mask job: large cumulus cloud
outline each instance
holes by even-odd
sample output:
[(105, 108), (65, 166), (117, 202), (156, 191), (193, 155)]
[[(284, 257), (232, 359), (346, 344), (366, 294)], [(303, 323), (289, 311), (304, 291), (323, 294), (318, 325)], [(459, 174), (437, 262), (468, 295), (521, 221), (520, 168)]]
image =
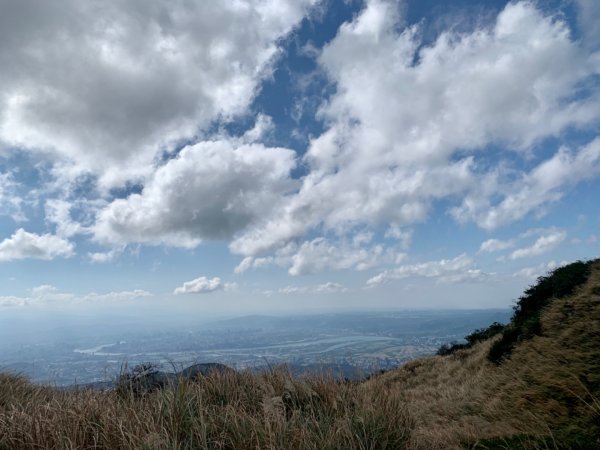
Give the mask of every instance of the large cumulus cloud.
[(313, 1), (252, 0), (245, 2), (216, 1), (204, 2), (149, 0), (119, 1), (114, 2), (65, 0), (60, 5), (32, 0), (0, 0), (0, 133), (0, 148), (22, 148), (50, 154), (65, 175), (90, 171), (99, 176), (101, 187), (111, 187), (132, 179), (140, 179), (152, 172), (152, 158), (179, 141), (193, 138), (214, 120), (244, 113), (256, 92), (259, 81), (269, 73), (271, 64), (278, 51), (277, 41), (299, 22)]
[(395, 1), (371, 0), (359, 16), (342, 26), (335, 38), (323, 51), (318, 61), (336, 87), (336, 93), (320, 108), (320, 117), (328, 125), (325, 133), (313, 139), (304, 160), (310, 169), (297, 196), (290, 199), (282, 213), (251, 229), (232, 243), (232, 250), (246, 256), (272, 250), (320, 226), (340, 234), (360, 224), (377, 225), (391, 222), (401, 227), (425, 220), (435, 203), (442, 200), (451, 206), (447, 210), (458, 222), (474, 221), (488, 230), (518, 220), (562, 195), (563, 189), (573, 181), (597, 176), (600, 167), (596, 141), (577, 149), (563, 149), (528, 172), (510, 162), (518, 158), (525, 160), (534, 158), (537, 144), (550, 137), (559, 137), (569, 128), (584, 128), (597, 123), (600, 113), (600, 94), (596, 76), (600, 73), (600, 56), (572, 38), (567, 24), (558, 17), (545, 16), (532, 2), (509, 3), (492, 24), (463, 33), (445, 31), (431, 45), (423, 45), (418, 25), (398, 30), (400, 19)]
[(153, 244), (165, 243), (173, 246), (194, 247), (203, 239), (227, 240), (265, 216), (270, 216), (276, 213), (286, 194), (294, 188), (295, 184), (290, 177), (290, 172), (295, 166), (295, 152), (281, 148), (267, 148), (261, 144), (245, 144), (236, 140), (217, 140), (203, 142), (184, 148), (178, 156), (159, 168), (148, 181), (141, 193), (114, 201), (100, 212), (94, 229), (96, 238), (102, 242), (113, 245), (134, 242)]
[(27, 259), (33, 259), (50, 260), (60, 257), (71, 257), (74, 253), (74, 245), (67, 240), (55, 235), (47, 234), (40, 235), (35, 233), (28, 232), (20, 228), (11, 236), (6, 238), (0, 242), (0, 262)]

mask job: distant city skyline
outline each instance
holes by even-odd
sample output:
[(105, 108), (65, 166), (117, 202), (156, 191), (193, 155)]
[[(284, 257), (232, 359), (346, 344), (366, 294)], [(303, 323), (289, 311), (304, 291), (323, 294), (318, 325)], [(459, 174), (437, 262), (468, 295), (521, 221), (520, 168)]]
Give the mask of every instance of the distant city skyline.
[(600, 256), (600, 3), (593, 0), (554, 1), (269, 0), (197, 2), (156, 0), (132, 2), (0, 0), (0, 315), (17, 311), (134, 311), (140, 315), (246, 314), (256, 312), (374, 309), (505, 308), (538, 276), (565, 262)]

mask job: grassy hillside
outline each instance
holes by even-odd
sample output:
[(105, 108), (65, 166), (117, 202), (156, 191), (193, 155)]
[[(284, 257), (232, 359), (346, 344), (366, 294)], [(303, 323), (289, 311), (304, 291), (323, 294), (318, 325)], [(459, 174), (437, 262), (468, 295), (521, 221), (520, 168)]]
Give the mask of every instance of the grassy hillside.
[[(569, 448), (600, 449), (600, 261), (591, 262), (585, 277), (568, 290), (572, 294), (557, 300), (549, 290), (536, 309), (531, 309), (528, 318), (531, 324), (537, 320), (540, 324), (530, 327), (522, 327), (523, 299), (527, 308), (530, 304), (527, 291), (515, 309), (515, 317), (504, 331), (494, 337), (448, 355), (416, 360), (377, 379), (376, 383), (385, 385), (390, 391), (399, 392), (401, 399), (408, 407), (415, 425), (411, 431), (410, 444), (417, 448), (444, 448), (461, 446), (483, 448)], [(548, 280), (555, 281), (564, 275), (564, 270), (558, 271), (540, 280), (528, 292)], [(510, 336), (510, 345), (503, 345), (504, 355), (498, 358), (499, 343), (507, 341)]]
[(32, 385), (24, 379), (10, 375), (0, 375), (0, 449), (54, 448), (217, 449), (424, 449), (473, 448), (486, 449), (517, 448), (600, 448), (600, 260), (578, 268), (571, 265), (567, 271), (557, 271), (542, 279), (520, 298), (511, 325), (478, 334), (466, 348), (454, 350), (447, 355), (420, 359), (368, 381), (359, 383), (343, 383), (321, 377), (295, 379), (282, 368), (266, 374), (218, 373), (193, 381), (183, 381), (175, 387), (142, 394), (125, 386), (114, 392), (62, 391)]

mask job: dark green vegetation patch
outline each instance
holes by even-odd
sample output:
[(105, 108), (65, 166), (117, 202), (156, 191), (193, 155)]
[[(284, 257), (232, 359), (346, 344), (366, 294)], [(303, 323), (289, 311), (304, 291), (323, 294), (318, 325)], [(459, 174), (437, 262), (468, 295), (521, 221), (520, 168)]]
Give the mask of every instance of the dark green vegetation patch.
[(529, 287), (519, 299), (515, 307), (511, 321), (502, 332), (502, 336), (491, 348), (488, 357), (492, 362), (499, 363), (510, 355), (516, 344), (541, 333), (541, 325), (540, 318), (542, 310), (555, 298), (559, 298), (573, 294), (576, 288), (586, 282), (591, 271), (592, 261), (583, 262), (578, 261), (554, 270), (547, 275), (539, 277), (536, 284)]
[(443, 356), (454, 353), (458, 350), (466, 349), (470, 348), (477, 343), (488, 339), (498, 334), (504, 330), (506, 326), (497, 322), (495, 322), (486, 328), (478, 329), (465, 337), (466, 343), (460, 343), (444, 344), (438, 349), (437, 354)]

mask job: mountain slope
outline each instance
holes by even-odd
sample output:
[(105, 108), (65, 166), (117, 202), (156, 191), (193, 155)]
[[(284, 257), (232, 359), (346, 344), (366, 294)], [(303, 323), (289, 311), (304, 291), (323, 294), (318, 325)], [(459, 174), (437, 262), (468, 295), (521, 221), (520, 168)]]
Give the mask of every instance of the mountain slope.
[(490, 352), (500, 339), (500, 335), (445, 357), (440, 356), (416, 360), (393, 372), (387, 373), (373, 382), (385, 384), (387, 389), (399, 391), (401, 399), (407, 403), (415, 424), (411, 439), (417, 448), (440, 448), (479, 443), (480, 448), (556, 448), (600, 448), (600, 261), (589, 262), (590, 270), (585, 283), (575, 288), (573, 295), (558, 299), (549, 297), (547, 306), (541, 305), (539, 331), (532, 336), (520, 336), (511, 353), (497, 365), (490, 361)]

